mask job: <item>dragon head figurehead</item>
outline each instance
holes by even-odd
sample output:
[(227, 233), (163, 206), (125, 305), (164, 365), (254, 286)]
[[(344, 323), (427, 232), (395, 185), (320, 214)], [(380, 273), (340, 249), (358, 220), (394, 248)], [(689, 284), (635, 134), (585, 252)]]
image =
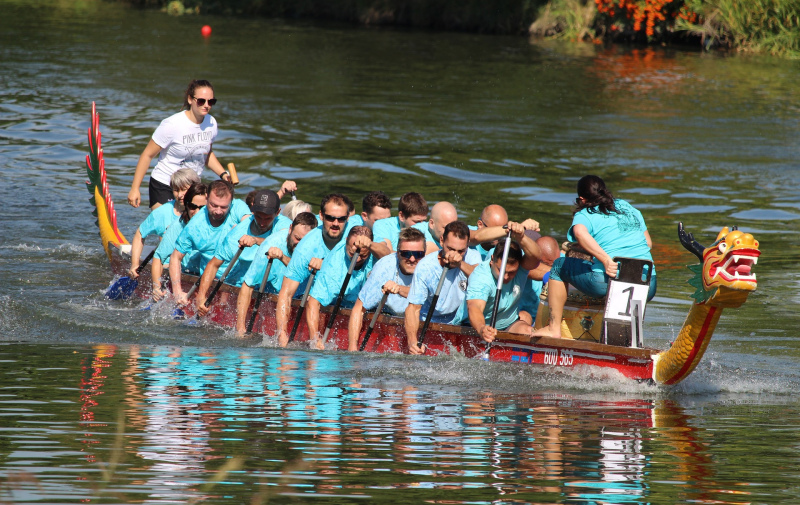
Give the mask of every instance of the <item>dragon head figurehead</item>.
[(751, 234), (740, 231), (734, 227), (730, 229), (726, 226), (718, 233), (717, 240), (707, 249), (695, 241), (693, 236), (684, 230), (682, 223), (679, 223), (678, 232), (679, 238), (684, 247), (697, 256), (703, 263), (688, 267), (695, 273), (695, 277), (688, 282), (698, 290), (691, 296), (698, 302), (720, 307), (733, 308), (741, 306), (746, 300), (749, 294), (757, 289), (756, 275), (751, 271), (761, 253), (758, 242)]

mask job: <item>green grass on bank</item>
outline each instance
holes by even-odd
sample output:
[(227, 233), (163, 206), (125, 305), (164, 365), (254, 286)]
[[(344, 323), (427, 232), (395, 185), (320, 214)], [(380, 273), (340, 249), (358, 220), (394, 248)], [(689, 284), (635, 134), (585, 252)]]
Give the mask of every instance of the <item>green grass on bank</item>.
[(800, 0), (686, 0), (687, 6), (699, 14), (705, 22), (701, 24), (680, 23), (677, 27), (701, 36), (705, 45), (721, 45), (743, 51), (765, 53), (792, 58), (800, 58)]

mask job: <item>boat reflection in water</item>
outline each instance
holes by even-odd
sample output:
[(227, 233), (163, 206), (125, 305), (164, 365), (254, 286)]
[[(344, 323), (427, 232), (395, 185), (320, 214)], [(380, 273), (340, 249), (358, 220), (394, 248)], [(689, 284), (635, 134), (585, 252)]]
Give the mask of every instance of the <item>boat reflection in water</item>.
[[(385, 357), (380, 360), (309, 352), (266, 349), (205, 349), (192, 347), (96, 346), (94, 358), (85, 362), (92, 378), (81, 377), (82, 388), (81, 428), (97, 432), (83, 440), (86, 468), (100, 462), (113, 463), (113, 487), (131, 499), (176, 500), (284, 495), (389, 498), (393, 490), (403, 489), (412, 501), (446, 489), (453, 502), (507, 499), (529, 501), (642, 502), (667, 480), (675, 490), (690, 483), (695, 494), (711, 476), (710, 456), (704, 446), (705, 430), (691, 426), (693, 417), (671, 399), (632, 398), (613, 393), (562, 394), (538, 390), (522, 396), (515, 384), (494, 383), (493, 389), (453, 387), (452, 382), (467, 381), (471, 364), (463, 361), (464, 371), (442, 362), (436, 364), (450, 367), (446, 374), (430, 378), (442, 382), (438, 388), (415, 386), (406, 378), (429, 371), (430, 364), (423, 360)], [(113, 422), (96, 423), (122, 405), (124, 427), (116, 431)], [(220, 467), (225, 471), (224, 484), (208, 484)], [(90, 474), (87, 485), (100, 486), (104, 474)], [(501, 370), (513, 365), (490, 365)]]

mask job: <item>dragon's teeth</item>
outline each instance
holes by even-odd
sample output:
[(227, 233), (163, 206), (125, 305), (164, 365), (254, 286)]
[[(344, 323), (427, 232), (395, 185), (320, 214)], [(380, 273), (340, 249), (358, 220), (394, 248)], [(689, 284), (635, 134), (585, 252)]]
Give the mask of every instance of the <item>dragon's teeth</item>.
[(758, 257), (754, 257), (752, 258), (753, 262), (753, 265), (756, 265), (758, 262)]

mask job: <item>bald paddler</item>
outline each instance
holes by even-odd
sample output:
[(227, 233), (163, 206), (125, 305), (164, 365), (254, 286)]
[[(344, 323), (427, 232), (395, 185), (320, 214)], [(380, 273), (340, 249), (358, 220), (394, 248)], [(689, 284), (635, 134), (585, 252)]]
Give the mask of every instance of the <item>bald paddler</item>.
[(397, 250), (398, 240), (401, 230), (426, 221), (429, 213), (428, 203), (420, 193), (408, 192), (401, 196), (398, 205), (398, 216), (376, 221), (373, 225), (374, 242), (381, 247), (373, 247), (373, 254), (379, 259)]
[(498, 330), (524, 334), (531, 334), (532, 320), (530, 313), (520, 310), (520, 305), (525, 295), (529, 272), (538, 266), (541, 253), (536, 242), (526, 235), (521, 223), (509, 222), (507, 226), (513, 240), (508, 244), (509, 249), (500, 292), (500, 300), (497, 310), (495, 327), (490, 326), (497, 294), (497, 285), (506, 243), (502, 241), (495, 247), (491, 257), (480, 264), (469, 277), (466, 297), (470, 323), (486, 342), (493, 342)]
[(560, 247), (556, 239), (550, 236), (540, 236), (538, 232), (526, 230), (525, 234), (532, 238), (536, 237), (535, 240), (541, 252), (541, 257), (538, 266), (530, 271), (528, 277), (528, 283), (522, 300), (520, 306), (520, 310), (524, 310), (530, 314), (533, 321), (535, 321), (540, 301), (540, 297), (545, 279), (551, 268), (554, 261), (560, 257), (561, 253)]
[(405, 326), (409, 351), (413, 354), (421, 354), (425, 351), (417, 345), (420, 317), (426, 317), (436, 290), (440, 276), (445, 266), (449, 268), (437, 303), (434, 309), (432, 322), (449, 324), (460, 324), (466, 317), (466, 299), (467, 279), (480, 261), (480, 255), (468, 247), (469, 229), (466, 224), (460, 221), (453, 221), (445, 226), (442, 236), (442, 249), (439, 253), (427, 255), (415, 269), (409, 291), (408, 300), (409, 304), (405, 312)]
[(485, 207), (477, 221), (475, 226), (470, 226), (471, 233), (470, 246), (480, 253), (483, 261), (490, 257), (494, 248), (496, 247), (498, 240), (482, 243), (478, 242), (474, 238), (476, 232), (486, 227), (505, 226), (509, 221), (508, 215), (506, 211), (502, 206), (496, 204), (492, 204)]
[(194, 255), (197, 266), (202, 272), (207, 264), (213, 257), (220, 240), (245, 216), (251, 212), (244, 202), (233, 198), (234, 194), (233, 185), (226, 181), (216, 180), (209, 184), (207, 203), (204, 209), (188, 222), (176, 241), (175, 249), (170, 256), (169, 271), (172, 288), (176, 303), (183, 304), (189, 303), (181, 285), (181, 263), (185, 255), (190, 254)]
[(251, 208), (252, 215), (231, 229), (218, 244), (212, 258), (205, 267), (197, 293), (196, 302), (197, 312), (201, 315), (205, 315), (209, 310), (205, 303), (207, 292), (215, 278), (222, 272), (226, 271), (228, 267), (240, 248), (244, 248), (239, 256), (237, 261), (228, 272), (225, 282), (233, 286), (240, 286), (242, 279), (254, 258), (259, 245), (276, 231), (286, 229), (291, 225), (291, 221), (280, 213), (280, 197), (276, 192), (268, 189), (262, 189), (255, 194)]
[[(305, 315), (311, 339), (322, 337), (319, 328), (319, 315), (321, 306), (329, 306), (334, 304), (346, 278), (350, 263), (354, 256), (358, 256), (354, 269), (346, 287), (340, 308), (349, 308), (353, 306), (363, 285), (373, 267), (373, 257), (370, 251), (370, 246), (372, 242), (372, 232), (367, 226), (356, 226), (350, 229), (346, 240), (339, 243), (324, 260), (309, 293)], [(322, 348), (321, 343), (318, 339), (318, 348)]]
[(418, 264), (425, 256), (426, 243), (424, 235), (418, 230), (409, 226), (400, 231), (397, 245), (398, 251), (382, 258), (374, 263), (371, 273), (364, 284), (353, 307), (349, 323), (349, 341), (348, 350), (353, 351), (358, 350), (358, 340), (362, 326), (364, 309), (371, 310), (376, 309), (385, 293), (389, 293), (382, 311), (395, 316), (403, 316), (408, 305), (408, 295), (413, 274)]
[[(481, 254), (482, 260), (486, 260), (490, 256), (500, 240), (505, 237), (506, 231), (502, 227), (509, 223), (509, 219), (506, 210), (500, 205), (493, 204), (484, 208), (480, 217), (477, 222), (477, 226), (471, 227), (470, 246), (474, 248)], [(535, 220), (528, 218), (521, 222), (526, 231), (536, 231), (538, 236), (538, 232), (540, 228), (540, 224)], [(485, 230), (489, 228), (495, 230), (489, 235), (486, 234)]]
[(456, 209), (454, 205), (445, 201), (441, 201), (434, 205), (431, 211), (430, 220), (425, 223), (419, 223), (413, 226), (426, 236), (426, 251), (429, 255), (442, 249), (441, 242), (443, 233), (446, 226), (450, 223), (455, 222), (458, 218)]
[(337, 193), (327, 194), (321, 201), (319, 217), (323, 224), (307, 234), (296, 247), (287, 267), (278, 298), (276, 310), (276, 322), (278, 333), (278, 341), (280, 346), (287, 346), (289, 337), (287, 329), (291, 306), (291, 300), (298, 291), (303, 292), (311, 271), (318, 271), (328, 253), (343, 239), (346, 225), (352, 205), (350, 198), (345, 195)]
[(246, 330), (246, 319), (252, 295), (253, 289), (259, 289), (269, 261), (272, 260), (272, 265), (263, 292), (270, 294), (277, 294), (280, 290), (283, 281), (286, 268), (298, 243), (312, 230), (317, 227), (317, 220), (313, 213), (307, 212), (300, 212), (293, 220), (291, 226), (287, 229), (276, 231), (259, 246), (243, 280), (237, 300), (237, 320), (236, 331), (239, 336), (244, 335)]

